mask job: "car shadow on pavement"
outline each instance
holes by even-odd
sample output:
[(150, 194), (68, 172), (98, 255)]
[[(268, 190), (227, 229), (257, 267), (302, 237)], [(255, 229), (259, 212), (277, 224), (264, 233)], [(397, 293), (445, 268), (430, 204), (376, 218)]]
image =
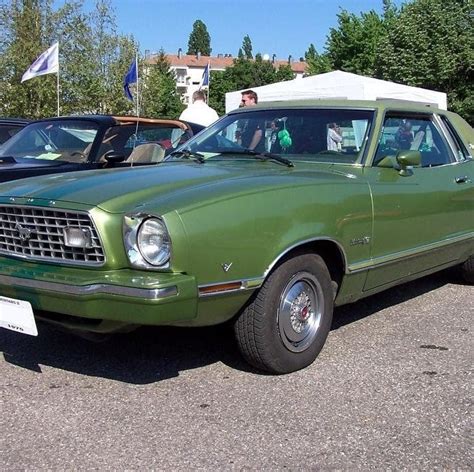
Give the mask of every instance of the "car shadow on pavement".
[[(180, 372), (220, 363), (233, 369), (263, 375), (247, 364), (242, 358), (235, 342), (230, 324), (203, 328), (142, 327), (131, 333), (114, 335), (102, 343), (93, 342), (43, 324), (39, 324), (39, 337), (26, 336), (5, 330), (0, 330), (0, 349), (4, 354), (6, 362), (38, 373), (42, 372), (41, 366), (47, 366), (88, 376), (105, 378), (132, 384), (144, 385), (179, 376)], [(385, 308), (399, 304), (450, 283), (456, 283), (456, 277), (452, 271), (445, 271), (407, 284), (399, 286), (352, 304), (336, 308), (332, 329), (336, 329), (369, 316)]]

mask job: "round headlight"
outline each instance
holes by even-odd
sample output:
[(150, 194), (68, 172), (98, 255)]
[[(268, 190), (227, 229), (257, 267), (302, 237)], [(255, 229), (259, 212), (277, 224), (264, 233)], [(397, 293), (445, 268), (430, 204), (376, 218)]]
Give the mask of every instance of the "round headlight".
[(166, 263), (170, 259), (171, 243), (169, 235), (165, 225), (162, 221), (156, 218), (149, 218), (142, 223), (138, 231), (137, 240), (139, 250), (145, 260), (150, 264), (156, 266), (160, 266)]

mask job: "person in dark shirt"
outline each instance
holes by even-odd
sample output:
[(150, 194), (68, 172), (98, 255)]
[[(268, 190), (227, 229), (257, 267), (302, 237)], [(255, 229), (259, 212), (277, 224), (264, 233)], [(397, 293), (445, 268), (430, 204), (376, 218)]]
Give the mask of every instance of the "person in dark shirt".
[[(264, 143), (264, 138), (265, 124), (263, 120), (256, 120), (250, 119), (245, 121), (240, 132), (241, 140), (241, 144), (244, 148), (261, 152), (265, 152)], [(252, 90), (247, 90), (242, 93), (242, 98), (241, 103), (242, 107), (255, 106), (258, 102), (258, 95)]]
[(269, 151), (272, 153), (276, 153), (278, 154), (282, 152), (282, 150), (283, 150), (278, 137), (278, 133), (284, 128), (283, 123), (281, 120), (274, 120), (271, 124), (271, 126), (270, 147)]
[(413, 141), (414, 137), (412, 129), (412, 124), (408, 121), (404, 121), (400, 126), (396, 133), (395, 138), (396, 142), (398, 143), (399, 149), (404, 150), (409, 150)]

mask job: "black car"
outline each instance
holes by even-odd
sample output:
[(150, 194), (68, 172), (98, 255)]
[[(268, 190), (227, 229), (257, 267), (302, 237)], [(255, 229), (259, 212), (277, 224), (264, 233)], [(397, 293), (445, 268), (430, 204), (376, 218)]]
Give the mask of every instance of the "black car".
[(0, 182), (44, 174), (58, 173), (99, 168), (155, 164), (162, 161), (164, 157), (205, 127), (200, 125), (188, 123), (181, 120), (153, 119), (129, 116), (87, 115), (81, 116), (52, 118), (31, 122), (4, 144), (0, 148)]
[(0, 145), (1, 145), (8, 140), (19, 131), (29, 123), (29, 120), (17, 118), (0, 118)]

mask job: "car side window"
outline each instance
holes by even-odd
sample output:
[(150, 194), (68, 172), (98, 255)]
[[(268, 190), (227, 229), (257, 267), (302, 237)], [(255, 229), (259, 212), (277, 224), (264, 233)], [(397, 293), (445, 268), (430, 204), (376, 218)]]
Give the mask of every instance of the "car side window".
[(377, 165), (384, 158), (390, 156), (395, 156), (398, 152), (406, 150), (419, 151), (421, 156), (421, 167), (430, 167), (444, 165), (455, 161), (454, 156), (442, 133), (436, 125), (432, 115), (407, 115), (397, 113), (393, 115), (386, 115), (382, 131), (373, 165)]
[(452, 143), (452, 145), (456, 153), (456, 156), (459, 161), (463, 161), (472, 157), (469, 151), (461, 138), (453, 125), (450, 121), (446, 116), (440, 116), (441, 121), (445, 127), (448, 135)]

